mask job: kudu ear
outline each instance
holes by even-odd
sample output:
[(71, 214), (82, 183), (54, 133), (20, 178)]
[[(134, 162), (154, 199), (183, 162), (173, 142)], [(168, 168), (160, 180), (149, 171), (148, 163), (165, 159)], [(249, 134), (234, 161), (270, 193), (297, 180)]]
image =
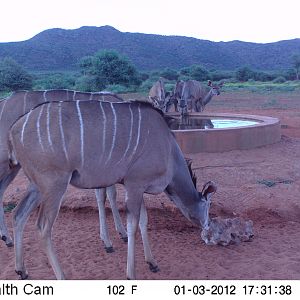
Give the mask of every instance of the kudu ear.
[(195, 173), (193, 172), (192, 167), (192, 159), (186, 158), (185, 156), (185, 160), (187, 164), (189, 172), (195, 188), (197, 188), (197, 178)]
[(203, 187), (202, 192), (202, 196), (206, 199), (208, 199), (211, 195), (217, 191), (217, 189), (216, 184), (212, 181), (210, 181), (206, 183)]
[(208, 86), (211, 86), (212, 84), (211, 80), (208, 80)]

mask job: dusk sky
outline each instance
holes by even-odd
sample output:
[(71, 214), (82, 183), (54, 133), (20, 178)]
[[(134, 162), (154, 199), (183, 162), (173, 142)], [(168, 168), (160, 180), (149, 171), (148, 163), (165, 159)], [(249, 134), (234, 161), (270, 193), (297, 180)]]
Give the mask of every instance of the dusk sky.
[(224, 41), (239, 40), (243, 41), (265, 43), (296, 38), (300, 38), (299, 20), (299, 0), (215, 0), (211, 1), (197, 0), (187, 0), (183, 1), (171, 0), (154, 0), (148, 1), (126, 0), (14, 0), (0, 0), (1, 15), (0, 20), (0, 42), (6, 42), (26, 40), (44, 30), (52, 28), (74, 29), (83, 26), (97, 26), (110, 25), (123, 32), (136, 32), (169, 35), (180, 35), (215, 41)]

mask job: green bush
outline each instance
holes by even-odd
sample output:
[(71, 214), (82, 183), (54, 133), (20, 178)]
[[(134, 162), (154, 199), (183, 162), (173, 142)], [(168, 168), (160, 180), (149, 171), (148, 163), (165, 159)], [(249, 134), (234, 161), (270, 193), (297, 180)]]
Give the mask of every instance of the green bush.
[(49, 74), (35, 75), (36, 79), (34, 81), (34, 89), (48, 90), (51, 89), (74, 89), (75, 87), (75, 81), (76, 83), (75, 75), (71, 74), (63, 73), (52, 73), (54, 74)]
[(178, 72), (175, 70), (169, 68), (165, 68), (164, 70), (160, 72), (160, 76), (168, 80), (177, 80), (179, 76)]
[(234, 77), (234, 72), (232, 71), (222, 71), (214, 70), (209, 72), (209, 76), (212, 81), (225, 81)]
[(138, 72), (132, 64), (127, 57), (121, 55), (117, 52), (112, 50), (105, 50), (98, 52), (93, 56), (91, 56), (82, 58), (79, 65), (80, 65), (83, 76), (91, 76), (87, 79), (90, 81), (94, 80), (93, 86), (100, 90), (104, 88), (108, 85), (112, 85), (117, 84), (122, 85), (128, 87), (134, 85), (138, 86), (141, 82)]
[(115, 85), (108, 85), (105, 87), (105, 91), (107, 91), (119, 94), (124, 93), (134, 92), (136, 91), (136, 87), (131, 86), (131, 87), (126, 86), (118, 84), (113, 84)]
[(278, 76), (280, 77), (277, 77), (271, 81), (274, 83), (282, 83), (286, 82), (286, 78), (282, 76)]
[(0, 60), (0, 91), (13, 91), (23, 89), (31, 89), (32, 87), (32, 76), (23, 69), (16, 61), (11, 58), (6, 58)]
[(254, 73), (250, 68), (245, 66), (237, 69), (235, 75), (236, 79), (241, 82), (245, 82), (249, 80), (249, 79), (253, 79), (254, 75)]
[(152, 78), (150, 78), (142, 82), (141, 87), (140, 85), (140, 90), (143, 91), (149, 91), (153, 85), (157, 80)]
[(97, 82), (97, 80), (96, 76), (88, 75), (83, 75), (77, 79), (75, 85), (75, 89), (80, 91), (87, 92), (94, 92), (102, 90), (105, 86), (100, 83)]
[(189, 74), (191, 78), (195, 80), (200, 81), (208, 80), (209, 78), (209, 72), (203, 67), (199, 65), (194, 65), (190, 68), (190, 72)]

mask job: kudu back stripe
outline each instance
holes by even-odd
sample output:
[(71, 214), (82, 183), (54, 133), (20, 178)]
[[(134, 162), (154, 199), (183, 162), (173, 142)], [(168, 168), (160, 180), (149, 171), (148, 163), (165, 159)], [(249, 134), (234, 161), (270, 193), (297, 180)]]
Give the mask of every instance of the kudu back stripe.
[(129, 104), (130, 118), (130, 128), (128, 141), (126, 149), (123, 155), (120, 159), (116, 164), (119, 164), (126, 156), (130, 148), (131, 144), (132, 137), (133, 125), (133, 112), (131, 106), (131, 104)]
[(62, 118), (62, 102), (59, 102), (58, 107), (58, 111), (59, 125), (61, 136), (62, 145), (66, 160), (68, 161), (69, 159), (68, 160), (68, 155), (66, 147), (65, 138), (63, 129)]
[(110, 103), (111, 109), (113, 113), (113, 126), (112, 139), (112, 143), (110, 151), (105, 163), (106, 165), (108, 162), (111, 158), (113, 150), (114, 150), (116, 138), (117, 126), (117, 117), (114, 107), (113, 103)]
[(43, 112), (44, 106), (41, 106), (41, 107), (37, 120), (36, 124), (37, 130), (37, 132), (39, 143), (42, 149), (42, 151), (44, 151), (44, 147), (42, 141), (40, 127), (40, 122), (41, 116)]
[(77, 114), (79, 119), (80, 127), (80, 144), (81, 162), (81, 166), (85, 165), (84, 164), (84, 125), (82, 116), (79, 104), (81, 102), (78, 100), (77, 99), (76, 104)]
[(53, 147), (51, 136), (50, 129), (50, 114), (51, 102), (47, 104), (46, 119), (47, 135), (49, 146), (50, 146), (52, 151), (54, 150)]
[(3, 100), (1, 101), (2, 107), (0, 114), (0, 120), (1, 120), (5, 106), (7, 102), (7, 100)]
[(27, 113), (26, 112), (27, 98), (28, 92), (27, 90), (24, 94), (23, 107), (23, 114)]
[(101, 161), (102, 161), (105, 149), (106, 130), (106, 115), (103, 107), (102, 102), (99, 102), (100, 107), (103, 119), (102, 137), (102, 154), (100, 160)]
[(138, 147), (140, 138), (141, 124), (142, 117), (141, 112), (140, 105), (138, 105), (138, 122), (137, 135), (136, 142), (131, 155), (130, 157), (133, 157), (136, 152), (137, 148)]

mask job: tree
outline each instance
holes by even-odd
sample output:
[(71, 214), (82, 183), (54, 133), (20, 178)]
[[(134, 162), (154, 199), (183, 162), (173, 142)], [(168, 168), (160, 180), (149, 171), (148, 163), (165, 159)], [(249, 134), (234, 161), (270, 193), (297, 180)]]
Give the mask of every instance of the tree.
[(34, 81), (34, 88), (37, 89), (46, 89), (44, 90), (53, 89), (74, 89), (76, 75), (72, 75), (68, 73), (50, 73), (52, 74), (47, 74), (40, 76), (36, 75), (35, 77), (36, 77)]
[(296, 75), (296, 80), (299, 80), (300, 66), (300, 54), (294, 54), (292, 57), (293, 68), (295, 69)]
[(170, 68), (166, 68), (160, 72), (160, 76), (169, 80), (177, 80), (179, 76), (178, 72), (177, 71)]
[(199, 65), (192, 65), (190, 69), (190, 75), (192, 79), (199, 81), (204, 81), (208, 79), (209, 79), (209, 72), (203, 67)]
[(254, 72), (248, 67), (245, 66), (238, 69), (237, 70), (235, 76), (238, 81), (244, 82), (250, 80), (248, 79), (253, 79), (254, 75)]
[(11, 58), (8, 57), (1, 60), (0, 61), (0, 90), (5, 91), (11, 91), (23, 89), (31, 89), (32, 87), (32, 79), (31, 75), (24, 70), (16, 61)]
[(82, 72), (85, 77), (84, 83), (91, 82), (91, 90), (94, 89), (100, 90), (104, 88), (108, 85), (118, 84), (126, 86), (135, 85), (139, 85), (141, 81), (140, 80), (137, 71), (127, 57), (121, 55), (115, 51), (109, 50), (106, 50), (98, 52), (93, 56), (85, 57), (80, 61), (80, 65)]

